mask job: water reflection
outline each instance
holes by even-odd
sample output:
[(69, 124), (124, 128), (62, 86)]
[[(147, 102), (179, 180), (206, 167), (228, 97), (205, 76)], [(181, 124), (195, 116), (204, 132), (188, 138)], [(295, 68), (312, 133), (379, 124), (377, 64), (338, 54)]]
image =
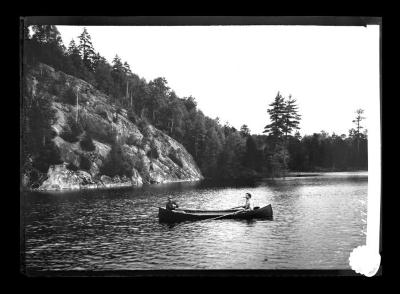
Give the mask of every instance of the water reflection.
[[(361, 212), (365, 211), (367, 195), (367, 174), (326, 174), (307, 178), (302, 177), (260, 181), (256, 184), (238, 187), (207, 185), (203, 182), (167, 184), (135, 189), (123, 188), (115, 190), (92, 190), (63, 193), (29, 193), (25, 199), (24, 211), (26, 258), (28, 269), (63, 270), (80, 269), (84, 270), (143, 269), (176, 269), (287, 268), (348, 268), (348, 256), (354, 247), (365, 244), (365, 225)], [(246, 191), (252, 193), (254, 204), (260, 207), (271, 203), (274, 211), (274, 220), (222, 220), (168, 224), (159, 223), (157, 215), (159, 206), (164, 207), (167, 196), (172, 196), (183, 207), (195, 209), (226, 209), (243, 204)]]

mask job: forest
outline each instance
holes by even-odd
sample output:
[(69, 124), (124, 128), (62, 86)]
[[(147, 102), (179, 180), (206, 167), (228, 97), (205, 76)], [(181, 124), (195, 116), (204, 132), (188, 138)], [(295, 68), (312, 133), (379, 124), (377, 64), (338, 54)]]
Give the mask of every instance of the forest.
[[(152, 124), (182, 144), (193, 157), (205, 177), (213, 179), (242, 179), (269, 176), (273, 177), (285, 175), (288, 171), (342, 171), (367, 169), (367, 130), (362, 126), (364, 117), (362, 109), (355, 110), (354, 120), (349, 123), (349, 134), (336, 134), (323, 131), (309, 135), (300, 136), (299, 129), (301, 117), (296, 100), (292, 96), (284, 97), (278, 92), (272, 103), (266, 106), (265, 117), (259, 119), (267, 121), (263, 135), (254, 135), (245, 123), (238, 130), (227, 122), (223, 124), (216, 118), (210, 118), (198, 109), (195, 97), (178, 97), (165, 78), (161, 77), (148, 81), (138, 75), (129, 64), (116, 55), (111, 64), (93, 48), (91, 37), (85, 27), (78, 37), (78, 45), (73, 39), (66, 48), (55, 25), (34, 25), (30, 27), (23, 27), (22, 64), (24, 71), (38, 63), (45, 63), (59, 70), (84, 80), (111, 97), (111, 102), (118, 107), (127, 109), (129, 117), (134, 123)], [(22, 110), (21, 131), (28, 134), (22, 143), (21, 164), (28, 158), (34, 156), (36, 166), (47, 166), (57, 161), (51, 141), (50, 126), (55, 119), (51, 107), (51, 102), (45, 99), (34, 103), (27, 97), (23, 96), (24, 101)], [(272, 97), (265, 97), (266, 101)]]

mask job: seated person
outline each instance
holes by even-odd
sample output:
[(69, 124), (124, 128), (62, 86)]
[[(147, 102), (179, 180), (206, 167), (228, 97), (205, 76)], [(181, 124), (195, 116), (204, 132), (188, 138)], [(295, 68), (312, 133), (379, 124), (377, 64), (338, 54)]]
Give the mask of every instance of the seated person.
[(246, 197), (245, 195), (246, 200), (245, 205), (241, 206), (246, 210), (253, 210), (253, 204), (251, 200), (251, 195), (250, 193), (246, 193)]
[(172, 200), (171, 196), (168, 196), (168, 200), (166, 204), (166, 209), (169, 210), (174, 210), (180, 206), (176, 203), (176, 202)]

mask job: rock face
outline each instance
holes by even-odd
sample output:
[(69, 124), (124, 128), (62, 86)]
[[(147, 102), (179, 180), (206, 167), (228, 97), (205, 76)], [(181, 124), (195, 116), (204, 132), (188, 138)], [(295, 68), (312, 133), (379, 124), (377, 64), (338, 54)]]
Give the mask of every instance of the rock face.
[[(53, 107), (56, 111), (56, 121), (52, 126), (55, 136), (52, 140), (57, 148), (64, 164), (50, 166), (46, 179), (39, 184), (39, 190), (55, 190), (126, 186), (140, 186), (144, 184), (199, 180), (203, 178), (199, 169), (191, 156), (181, 144), (153, 126), (145, 123), (136, 124), (129, 119), (125, 109), (118, 109), (112, 105), (110, 98), (96, 89), (87, 82), (65, 74), (41, 63), (38, 67), (28, 73), (26, 80), (27, 85), (33, 95), (49, 95), (53, 101)], [(112, 138), (116, 139), (121, 147), (122, 156), (131, 162), (132, 168), (131, 173), (133, 177), (120, 176), (110, 177), (102, 174), (101, 170), (109, 157), (113, 142)], [(67, 139), (64, 134), (71, 131), (71, 121), (76, 121), (76, 117), (84, 130), (75, 142)], [(75, 103), (71, 103), (65, 98), (69, 90), (78, 88), (79, 105), (78, 109)], [(94, 150), (87, 151), (87, 148), (82, 148), (82, 137), (88, 133), (93, 140)], [(28, 182), (25, 178), (23, 182)]]

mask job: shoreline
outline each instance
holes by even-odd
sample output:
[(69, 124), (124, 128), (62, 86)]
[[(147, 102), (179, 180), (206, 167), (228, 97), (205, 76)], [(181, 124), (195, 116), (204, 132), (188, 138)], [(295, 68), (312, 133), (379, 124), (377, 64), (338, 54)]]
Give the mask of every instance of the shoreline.
[(19, 192), (49, 193), (54, 193), (73, 192), (85, 190), (109, 190), (113, 189), (134, 188), (140, 188), (148, 186), (154, 186), (162, 184), (166, 184), (186, 182), (197, 182), (203, 179), (189, 179), (187, 180), (166, 181), (158, 183), (145, 183), (141, 185), (135, 185), (131, 182), (114, 183), (104, 184), (93, 184), (76, 186), (76, 188), (52, 189), (27, 188), (21, 187)]
[(250, 178), (225, 179), (201, 178), (197, 179), (175, 180), (169, 180), (157, 183), (144, 183), (141, 185), (136, 185), (130, 181), (126, 182), (114, 183), (106, 183), (108, 184), (100, 183), (92, 184), (75, 186), (71, 188), (55, 189), (50, 189), (28, 188), (21, 187), (20, 192), (50, 193), (74, 192), (84, 190), (102, 190), (130, 188), (140, 188), (148, 186), (155, 186), (157, 185), (168, 184), (190, 182), (198, 182), (202, 181), (216, 184), (220, 185), (231, 184), (239, 184), (254, 183), (255, 181), (277, 179), (282, 179), (288, 177), (307, 177), (320, 176), (327, 173), (362, 172), (368, 172), (368, 170), (355, 170), (353, 171), (334, 171), (330, 172), (326, 171), (322, 172), (290, 172), (284, 176), (274, 177), (261, 176)]

